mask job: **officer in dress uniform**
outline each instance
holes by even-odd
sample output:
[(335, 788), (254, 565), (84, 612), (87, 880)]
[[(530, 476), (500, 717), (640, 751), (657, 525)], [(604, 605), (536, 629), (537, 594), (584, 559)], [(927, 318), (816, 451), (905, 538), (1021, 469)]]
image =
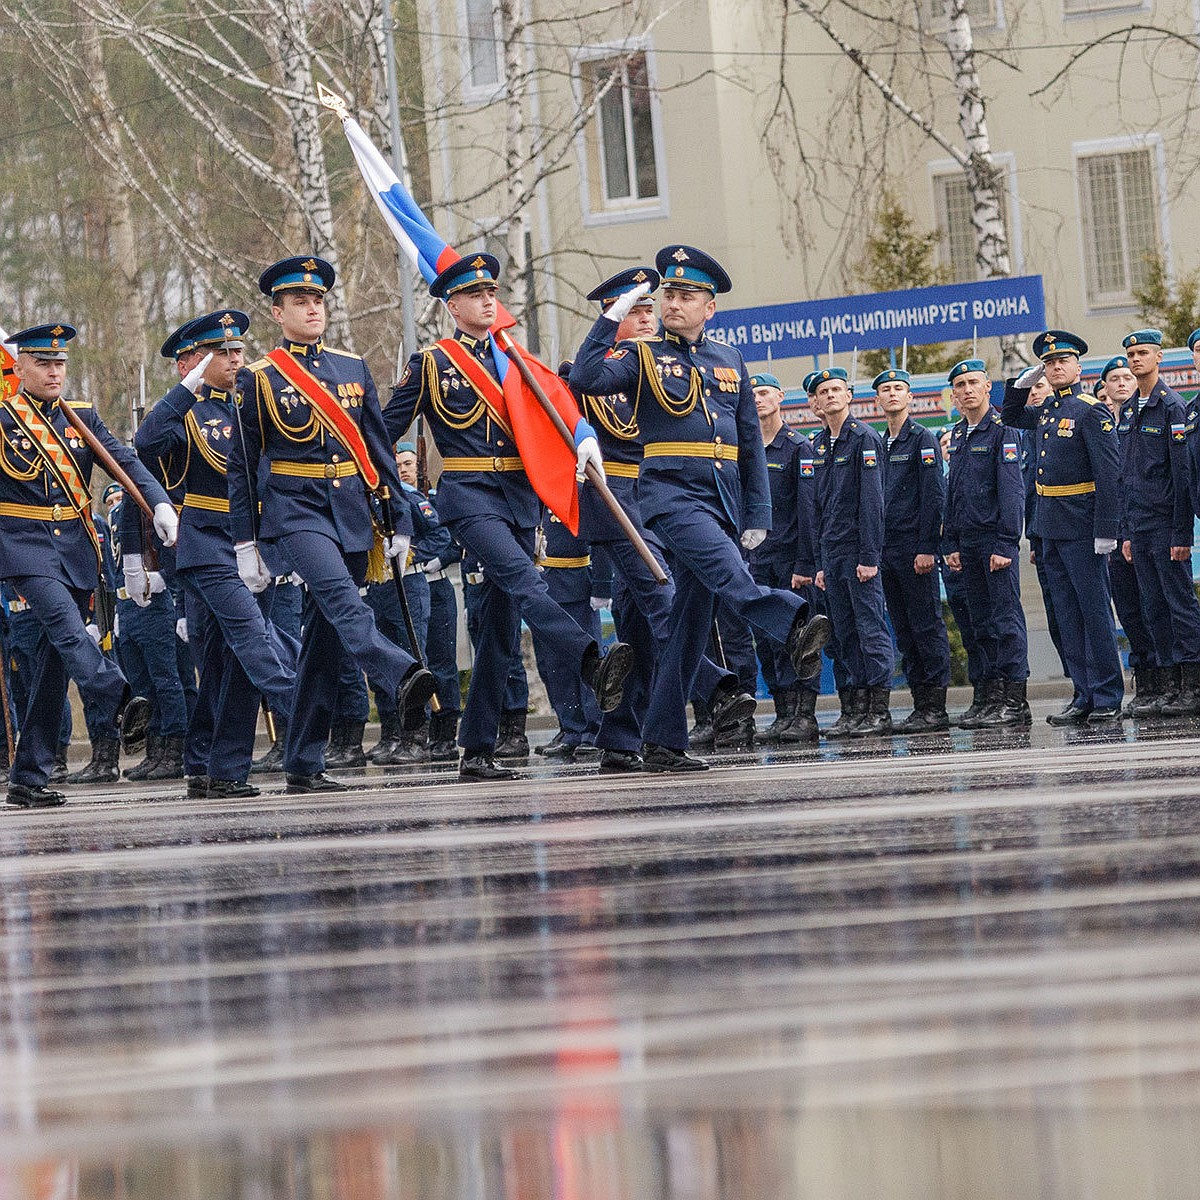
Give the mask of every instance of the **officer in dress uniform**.
[[(624, 699), (612, 713), (605, 714), (596, 740), (601, 749), (601, 773), (619, 773), (641, 770), (642, 726), (649, 701), (654, 665), (670, 631), (674, 584), (660, 585), (602, 500), (592, 489), (583, 489), (580, 504), (580, 529), (594, 548), (600, 548), (610, 559), (613, 573), (612, 616), (618, 638), (634, 647), (636, 665), (626, 683)], [(638, 474), (643, 455), (633, 399), (623, 393), (596, 395), (575, 391), (585, 416), (594, 424), (604, 458), (609, 487), (665, 572), (669, 572), (662, 547), (641, 521)], [(713, 736), (735, 730), (755, 712), (755, 698), (741, 689), (736, 675), (719, 666), (706, 653), (698, 668), (692, 695), (703, 697)], [(598, 285), (586, 296), (605, 312), (627, 291), (646, 283), (651, 290), (639, 298), (621, 322), (614, 341), (653, 337), (659, 330), (652, 295), (661, 279), (654, 267), (640, 265), (621, 270)], [(569, 376), (572, 363), (566, 362), (559, 373)]]
[[(254, 593), (262, 591), (278, 573), (296, 572), (308, 590), (293, 709), (284, 742), (284, 767), (289, 791), (303, 793), (344, 790), (344, 785), (324, 773), (323, 758), (344, 653), (395, 695), (404, 722), (420, 723), (435, 684), (431, 675), (377, 630), (372, 612), (361, 595), (372, 550), (378, 550), (369, 493), (399, 495), (400, 483), (371, 375), (361, 357), (327, 346), (323, 339), (326, 323), (324, 296), (336, 279), (332, 265), (316, 257), (292, 257), (273, 264), (260, 276), (259, 289), (271, 299), (271, 317), (281, 326), (282, 345), (239, 372), (235, 396), (241, 431), (231, 442), (227, 462), (231, 518), (239, 575)], [(395, 529), (381, 547), (386, 558), (406, 559), (412, 530), (406, 505), (394, 505)], [(380, 579), (385, 565), (376, 559)]]
[(83, 697), (96, 705), (104, 757), (115, 768), (122, 738), (129, 742), (143, 738), (149, 718), (149, 702), (132, 696), (117, 664), (102, 653), (85, 628), (89, 599), (97, 584), (100, 551), (93, 526), (89, 486), (94, 459), (92, 451), (68, 422), (62, 406), (69, 405), (139, 488), (154, 509), (154, 524), (166, 542), (173, 544), (178, 521), (165, 493), (140, 463), (134, 450), (117, 442), (89, 403), (62, 398), (69, 344), (76, 330), (60, 322), (27, 328), (10, 339), (17, 351), (16, 370), (21, 390), (0, 402), (0, 575), (30, 606), (41, 626), (25, 720), (9, 775), (8, 805), (27, 808), (50, 807), (64, 803), (64, 794), (45, 786), (53, 768), (68, 678), (74, 679)]
[(847, 673), (839, 693), (843, 710), (826, 735), (833, 738), (890, 734), (890, 685), (894, 667), (893, 645), (887, 626), (879, 568), (883, 537), (883, 442), (871, 427), (850, 415), (851, 389), (844, 369), (833, 367), (820, 371), (814, 389), (827, 424), (814, 441), (815, 488), (814, 507), (817, 535), (814, 541), (816, 586), (825, 592), (834, 645)]
[(1200, 714), (1200, 605), (1193, 589), (1191, 566), (1193, 520), (1186, 445), (1187, 403), (1161, 380), (1162, 332), (1156, 328), (1133, 331), (1122, 340), (1129, 368), (1137, 380), (1137, 391), (1124, 403), (1118, 422), (1118, 438), (1121, 446), (1122, 552), (1130, 554), (1147, 629), (1152, 640), (1157, 665), (1163, 692), (1175, 693), (1160, 703), (1157, 716), (1182, 717)]
[[(443, 300), (456, 326), (454, 336), (412, 355), (384, 414), (392, 438), (399, 438), (419, 412), (425, 411), (444, 465), (439, 487), (439, 512), (456, 539), (479, 560), (483, 571), (479, 646), (458, 739), (464, 750), (459, 777), (471, 780), (509, 778), (513, 773), (493, 762), (504, 690), (522, 618), (542, 640), (549, 656), (548, 673), (580, 674), (604, 712), (618, 705), (633, 656), (628, 646), (619, 642), (604, 656), (597, 641), (554, 602), (532, 559), (541, 505), (528, 479), (511, 430), (503, 418), (496, 345), (489, 331), (496, 320), (499, 262), (491, 255), (481, 254), (451, 264), (429, 285), (432, 296)], [(581, 418), (574, 431), (580, 473), (588, 461), (602, 465), (593, 428)]]
[(905, 370), (892, 368), (879, 373), (872, 383), (887, 421), (886, 452), (884, 479), (884, 533), (881, 569), (883, 590), (914, 704), (913, 712), (897, 727), (900, 733), (917, 733), (948, 729), (949, 721), (945, 706), (950, 674), (949, 642), (942, 615), (936, 565), (945, 495), (940, 449), (935, 433), (912, 420), (910, 378)]
[(677, 244), (659, 250), (655, 266), (664, 280), (659, 337), (615, 344), (620, 325), (634, 303), (649, 290), (648, 281), (627, 292), (604, 311), (585, 340), (571, 371), (571, 385), (581, 393), (631, 396), (643, 451), (638, 490), (642, 519), (670, 553), (676, 590), (667, 642), (662, 647), (643, 730), (643, 767), (656, 771), (704, 770), (706, 763), (687, 755), (686, 706), (709, 634), (717, 596), (759, 631), (786, 644), (798, 676), (807, 677), (816, 669), (829, 627), (823, 616), (807, 622), (807, 604), (795, 593), (755, 584), (738, 546), (752, 550), (763, 542), (772, 522), (766, 463), (748, 373), (739, 351), (705, 336), (705, 325), (717, 310), (715, 297), (733, 288), (725, 269), (701, 249)]
[[(1119, 455), (1115, 424), (1106, 406), (1085, 392), (1080, 383), (1080, 356), (1087, 352), (1087, 343), (1072, 333), (1052, 329), (1036, 337), (1033, 349), (1044, 366), (1031, 368), (1007, 385), (1002, 417), (1006, 425), (1037, 430), (1037, 499), (1034, 533), (1039, 536), (1074, 691), (1072, 701), (1063, 712), (1047, 717), (1053, 725), (1099, 724), (1120, 719), (1124, 688), (1108, 582), (1107, 556), (1115, 547), (1120, 520)], [(1042, 370), (1055, 390), (1038, 411), (1027, 411), (1028, 390)]]
[[(295, 642), (280, 635), (265, 621), (261, 605), (239, 579), (230, 524), (228, 466), (230, 447), (239, 436), (232, 389), (244, 359), (244, 338), (250, 322), (246, 313), (230, 309), (213, 312), (186, 322), (163, 341), (161, 356), (174, 362), (179, 380), (147, 414), (134, 439), (143, 461), (165, 482), (181, 490), (181, 519), (175, 563), (183, 592), (190, 645), (200, 671), (199, 693), (184, 742), (183, 765), (190, 799), (254, 796), (259, 790), (248, 783), (260, 698), (265, 694), (283, 729), (290, 715), (295, 679)], [(128, 580), (132, 564), (127, 553), (125, 563)]]
[(1029, 670), (1026, 625), (1020, 598), (1019, 554), (1024, 502), (1019, 436), (1006, 428), (991, 403), (991, 384), (984, 361), (970, 358), (954, 365), (948, 375), (955, 406), (962, 416), (950, 435), (949, 470), (942, 539), (943, 557), (951, 572), (962, 572), (972, 635), (966, 651), (980, 662), (974, 674), (982, 680), (983, 702), (974, 717), (964, 713), (957, 721), (962, 728), (990, 728), (1028, 725), (1031, 719), (1026, 695)]

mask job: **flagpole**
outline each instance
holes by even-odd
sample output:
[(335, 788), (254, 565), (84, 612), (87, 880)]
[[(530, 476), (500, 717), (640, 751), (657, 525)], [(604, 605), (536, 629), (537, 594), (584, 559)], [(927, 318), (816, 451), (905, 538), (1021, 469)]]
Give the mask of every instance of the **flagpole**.
[[(661, 566), (609, 488), (603, 476), (590, 461), (586, 467), (587, 479), (596, 490), (651, 573), (657, 583), (665, 586), (669, 581)], [(502, 330), (493, 334), (501, 348), (517, 368), (529, 391), (533, 394), (564, 441), (574, 449), (574, 436), (542, 388), (506, 331)]]

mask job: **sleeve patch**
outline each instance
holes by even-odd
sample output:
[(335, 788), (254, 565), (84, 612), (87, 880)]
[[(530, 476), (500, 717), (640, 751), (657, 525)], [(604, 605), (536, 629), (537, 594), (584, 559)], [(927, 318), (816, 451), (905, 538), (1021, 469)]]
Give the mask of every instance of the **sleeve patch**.
[(877, 466), (877, 453), (875, 449), (864, 449), (862, 452), (862, 463), (865, 468), (873, 468)]
[(1005, 442), (1003, 445), (1003, 460), (1007, 462), (1014, 462), (1019, 461), (1019, 449), (1016, 443)]

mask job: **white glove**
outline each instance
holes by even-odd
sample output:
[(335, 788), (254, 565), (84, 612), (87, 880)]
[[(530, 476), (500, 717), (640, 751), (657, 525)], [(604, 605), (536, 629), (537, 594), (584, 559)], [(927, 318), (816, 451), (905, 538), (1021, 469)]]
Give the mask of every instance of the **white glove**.
[(1029, 390), (1038, 383), (1045, 373), (1045, 364), (1040, 362), (1024, 369), (1014, 382), (1014, 387), (1021, 390)]
[(128, 596), (138, 607), (147, 607), (150, 602), (151, 590), (148, 577), (144, 569), (142, 556), (138, 554), (128, 554), (123, 556), (123, 571), (125, 587)]
[(85, 626), (85, 631), (98, 648), (101, 640), (101, 635), (98, 626), (92, 622), (88, 622)]
[(303, 586), (304, 582), (299, 573), (293, 571), (286, 577), (288, 581), (292, 586), (299, 587)]
[(186, 617), (181, 617), (177, 619), (175, 631), (177, 638), (186, 644), (189, 640)]
[(178, 530), (178, 517), (173, 506), (168, 503), (160, 503), (154, 507), (153, 522), (154, 529), (166, 547), (170, 547), (175, 544)]
[(638, 286), (623, 293), (601, 314), (616, 325), (620, 324), (638, 302), (650, 292), (651, 288), (649, 282), (644, 282)]
[(598, 612), (604, 609), (611, 609), (612, 603), (612, 598), (602, 598), (594, 596), (590, 598), (590, 606), (593, 611)]
[(166, 583), (164, 578), (160, 572), (154, 571), (148, 573), (147, 577), (150, 596), (160, 594), (166, 590)]
[(576, 477), (579, 482), (585, 478), (586, 467), (589, 462), (593, 463), (603, 480), (605, 477), (604, 466), (597, 439), (588, 435), (577, 446), (577, 464)]
[(182, 380), (182, 385), (195, 395), (203, 380), (204, 374), (214, 355), (210, 351)]
[(444, 565), (439, 558), (436, 557), (422, 564), (420, 568), (424, 573), (433, 574), (443, 569)]
[(256, 542), (250, 541), (235, 544), (235, 552), (239, 577), (251, 592), (256, 594), (262, 592), (272, 581), (272, 577), (266, 569), (258, 552)]
[(767, 535), (767, 531), (762, 529), (746, 529), (741, 536), (741, 544), (747, 551), (752, 551), (763, 543)]
[(387, 558), (392, 560), (399, 559), (404, 566), (411, 544), (411, 536), (397, 533), (385, 538), (385, 554)]
[(119, 612), (115, 613), (114, 612), (112, 633), (115, 638), (119, 638), (120, 633), (119, 628), (120, 621), (119, 616)]
[(1096, 555), (1107, 555), (1115, 550), (1117, 546), (1117, 540), (1108, 538), (1094, 538), (1094, 551)]

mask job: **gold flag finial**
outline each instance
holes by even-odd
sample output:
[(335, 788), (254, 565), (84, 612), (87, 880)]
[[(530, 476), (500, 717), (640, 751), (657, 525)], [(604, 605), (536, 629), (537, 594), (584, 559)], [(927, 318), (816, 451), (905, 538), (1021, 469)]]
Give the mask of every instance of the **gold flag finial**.
[(343, 120), (348, 119), (348, 113), (345, 101), (322, 83), (318, 82), (317, 87), (319, 100), (322, 105), (334, 112)]

